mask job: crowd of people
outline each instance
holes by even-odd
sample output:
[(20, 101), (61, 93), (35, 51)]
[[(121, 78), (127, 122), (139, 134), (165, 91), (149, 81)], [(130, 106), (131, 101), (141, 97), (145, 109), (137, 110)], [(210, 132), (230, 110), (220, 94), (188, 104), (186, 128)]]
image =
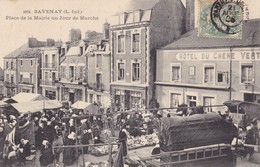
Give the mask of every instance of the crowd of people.
[[(118, 136), (118, 141), (122, 143), (124, 156), (127, 156), (127, 134), (135, 137), (144, 134), (152, 134), (155, 130), (159, 128), (160, 120), (163, 116), (162, 111), (143, 113), (135, 111), (128, 112), (126, 111), (119, 112), (115, 121), (109, 108), (105, 111), (101, 108), (96, 115), (89, 116), (86, 112), (87, 111), (68, 108), (67, 110), (60, 109), (58, 110), (46, 110), (41, 112), (22, 114), (6, 114), (2, 113), (0, 117), (0, 148), (1, 156), (6, 167), (19, 162), (20, 166), (25, 164), (25, 158), (31, 155), (31, 149), (39, 150), (40, 152), (39, 162), (42, 167), (46, 167), (55, 161), (57, 164), (72, 165), (77, 159), (79, 154), (85, 154), (89, 152), (89, 147), (85, 147), (81, 150), (74, 147), (62, 147), (68, 145), (74, 145), (81, 144), (85, 145), (90, 144), (96, 144), (103, 143), (101, 136), (101, 133), (104, 128), (116, 128), (120, 130)], [(29, 141), (30, 138), (15, 136), (15, 140), (12, 141), (10, 136), (6, 137), (7, 134), (4, 134), (4, 130), (7, 126), (11, 129), (28, 125), (32, 121), (34, 125), (35, 142)], [(247, 144), (256, 144), (255, 129), (255, 121), (248, 129), (245, 142)], [(178, 116), (186, 116), (190, 114), (185, 110), (181, 109), (176, 112)], [(228, 112), (223, 115), (219, 113), (221, 117), (231, 122)], [(252, 148), (246, 147), (246, 151), (251, 155), (253, 151)], [(170, 111), (165, 117), (171, 117)], [(111, 127), (114, 126), (113, 120), (115, 123), (116, 127)], [(199, 112), (196, 114), (204, 114)]]
[[(102, 109), (99, 109), (98, 114), (90, 116), (91, 115), (86, 114), (84, 110), (79, 110), (73, 109), (65, 110), (59, 109), (61, 110), (49, 110), (40, 112), (16, 115), (2, 114), (0, 118), (0, 141), (1, 155), (5, 166), (10, 166), (17, 163), (22, 164), (26, 163), (24, 158), (31, 155), (31, 149), (40, 150), (40, 155), (39, 160), (41, 166), (45, 167), (54, 162), (54, 160), (58, 163), (68, 165), (73, 164), (76, 160), (78, 151), (74, 148), (68, 148), (58, 147), (58, 146), (82, 144), (87, 144), (91, 143), (95, 144), (102, 143), (101, 136), (101, 132), (104, 127), (105, 122)], [(18, 133), (14, 134), (14, 140), (10, 140), (9, 134), (4, 134), (5, 128), (7, 127), (11, 128), (27, 126), (31, 121), (34, 125), (33, 132), (35, 135), (35, 141), (30, 141), (17, 135)], [(88, 147), (84, 147), (84, 153), (88, 153)], [(78, 153), (83, 153), (80, 149)]]

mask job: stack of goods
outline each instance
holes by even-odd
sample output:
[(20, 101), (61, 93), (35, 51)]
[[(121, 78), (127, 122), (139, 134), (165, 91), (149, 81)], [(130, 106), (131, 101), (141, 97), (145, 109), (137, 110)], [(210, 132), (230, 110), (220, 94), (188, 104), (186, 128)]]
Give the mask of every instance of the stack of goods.
[(154, 145), (159, 142), (158, 136), (154, 133), (153, 134), (147, 135), (143, 135), (135, 137), (131, 136), (127, 139), (127, 141), (129, 149), (133, 149), (146, 146), (150, 146)]
[[(91, 154), (96, 156), (100, 156), (107, 155), (109, 153), (109, 149), (108, 145), (103, 145), (105, 146), (96, 146), (92, 148)], [(114, 153), (118, 151), (118, 146), (116, 145), (112, 145), (112, 153)]]

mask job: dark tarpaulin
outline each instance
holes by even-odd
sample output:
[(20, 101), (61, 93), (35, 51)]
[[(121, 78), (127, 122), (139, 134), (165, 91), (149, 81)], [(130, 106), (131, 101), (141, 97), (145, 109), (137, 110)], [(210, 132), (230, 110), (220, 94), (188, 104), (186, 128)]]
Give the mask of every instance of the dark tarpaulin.
[(172, 151), (201, 146), (214, 144), (227, 143), (231, 143), (232, 139), (236, 136), (237, 131), (235, 126), (233, 124), (226, 121), (219, 116), (219, 114), (213, 113), (209, 113), (207, 114), (198, 114), (190, 116), (184, 117), (177, 117), (179, 116), (168, 118), (163, 118), (161, 122), (161, 136), (159, 137), (162, 149), (166, 151)]
[(246, 114), (251, 120), (255, 118), (260, 118), (260, 104), (253, 103), (249, 102), (236, 100), (231, 100), (233, 101), (227, 101), (223, 103), (223, 104), (227, 106), (230, 112), (233, 113)]
[(18, 132), (17, 130), (17, 135), (19, 136), (17, 136), (19, 140), (23, 138), (24, 139), (29, 140), (30, 145), (35, 145), (35, 141), (34, 126), (34, 122), (32, 121), (30, 122), (24, 126), (23, 127), (19, 127)]

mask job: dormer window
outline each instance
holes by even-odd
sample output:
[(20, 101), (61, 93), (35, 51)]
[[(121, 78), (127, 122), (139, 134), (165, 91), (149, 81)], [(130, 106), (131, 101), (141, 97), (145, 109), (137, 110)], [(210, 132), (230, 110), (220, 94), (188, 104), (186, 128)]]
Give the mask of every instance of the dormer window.
[(84, 54), (83, 53), (83, 46), (81, 46), (80, 49), (80, 55)]

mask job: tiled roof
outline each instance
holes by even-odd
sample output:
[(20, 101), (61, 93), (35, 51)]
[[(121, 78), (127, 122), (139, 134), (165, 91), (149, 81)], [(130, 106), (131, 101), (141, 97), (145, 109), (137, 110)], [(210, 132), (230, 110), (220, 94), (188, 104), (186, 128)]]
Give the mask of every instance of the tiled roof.
[(21, 51), (18, 57), (19, 58), (31, 58), (40, 57), (41, 55), (41, 49), (39, 48), (28, 48), (25, 50)]
[(242, 39), (219, 38), (197, 37), (197, 29), (195, 29), (181, 36), (179, 39), (172, 43), (160, 49), (163, 50), (169, 50), (174, 49), (172, 50), (183, 49), (187, 49), (208, 48), (215, 48), (236, 47), (256, 46), (260, 46), (260, 28), (259, 30), (260, 24), (260, 19), (255, 19), (253, 20), (244, 21), (243, 23), (242, 36)]
[(103, 38), (103, 34), (101, 33), (97, 35), (89, 38), (85, 40), (89, 42), (91, 43), (89, 44), (95, 44), (100, 43), (100, 42)]
[(25, 44), (23, 45), (17, 49), (13, 51), (4, 57), (4, 59), (13, 58), (17, 58), (20, 54), (20, 52), (25, 50), (29, 47), (27, 46), (29, 45)]

